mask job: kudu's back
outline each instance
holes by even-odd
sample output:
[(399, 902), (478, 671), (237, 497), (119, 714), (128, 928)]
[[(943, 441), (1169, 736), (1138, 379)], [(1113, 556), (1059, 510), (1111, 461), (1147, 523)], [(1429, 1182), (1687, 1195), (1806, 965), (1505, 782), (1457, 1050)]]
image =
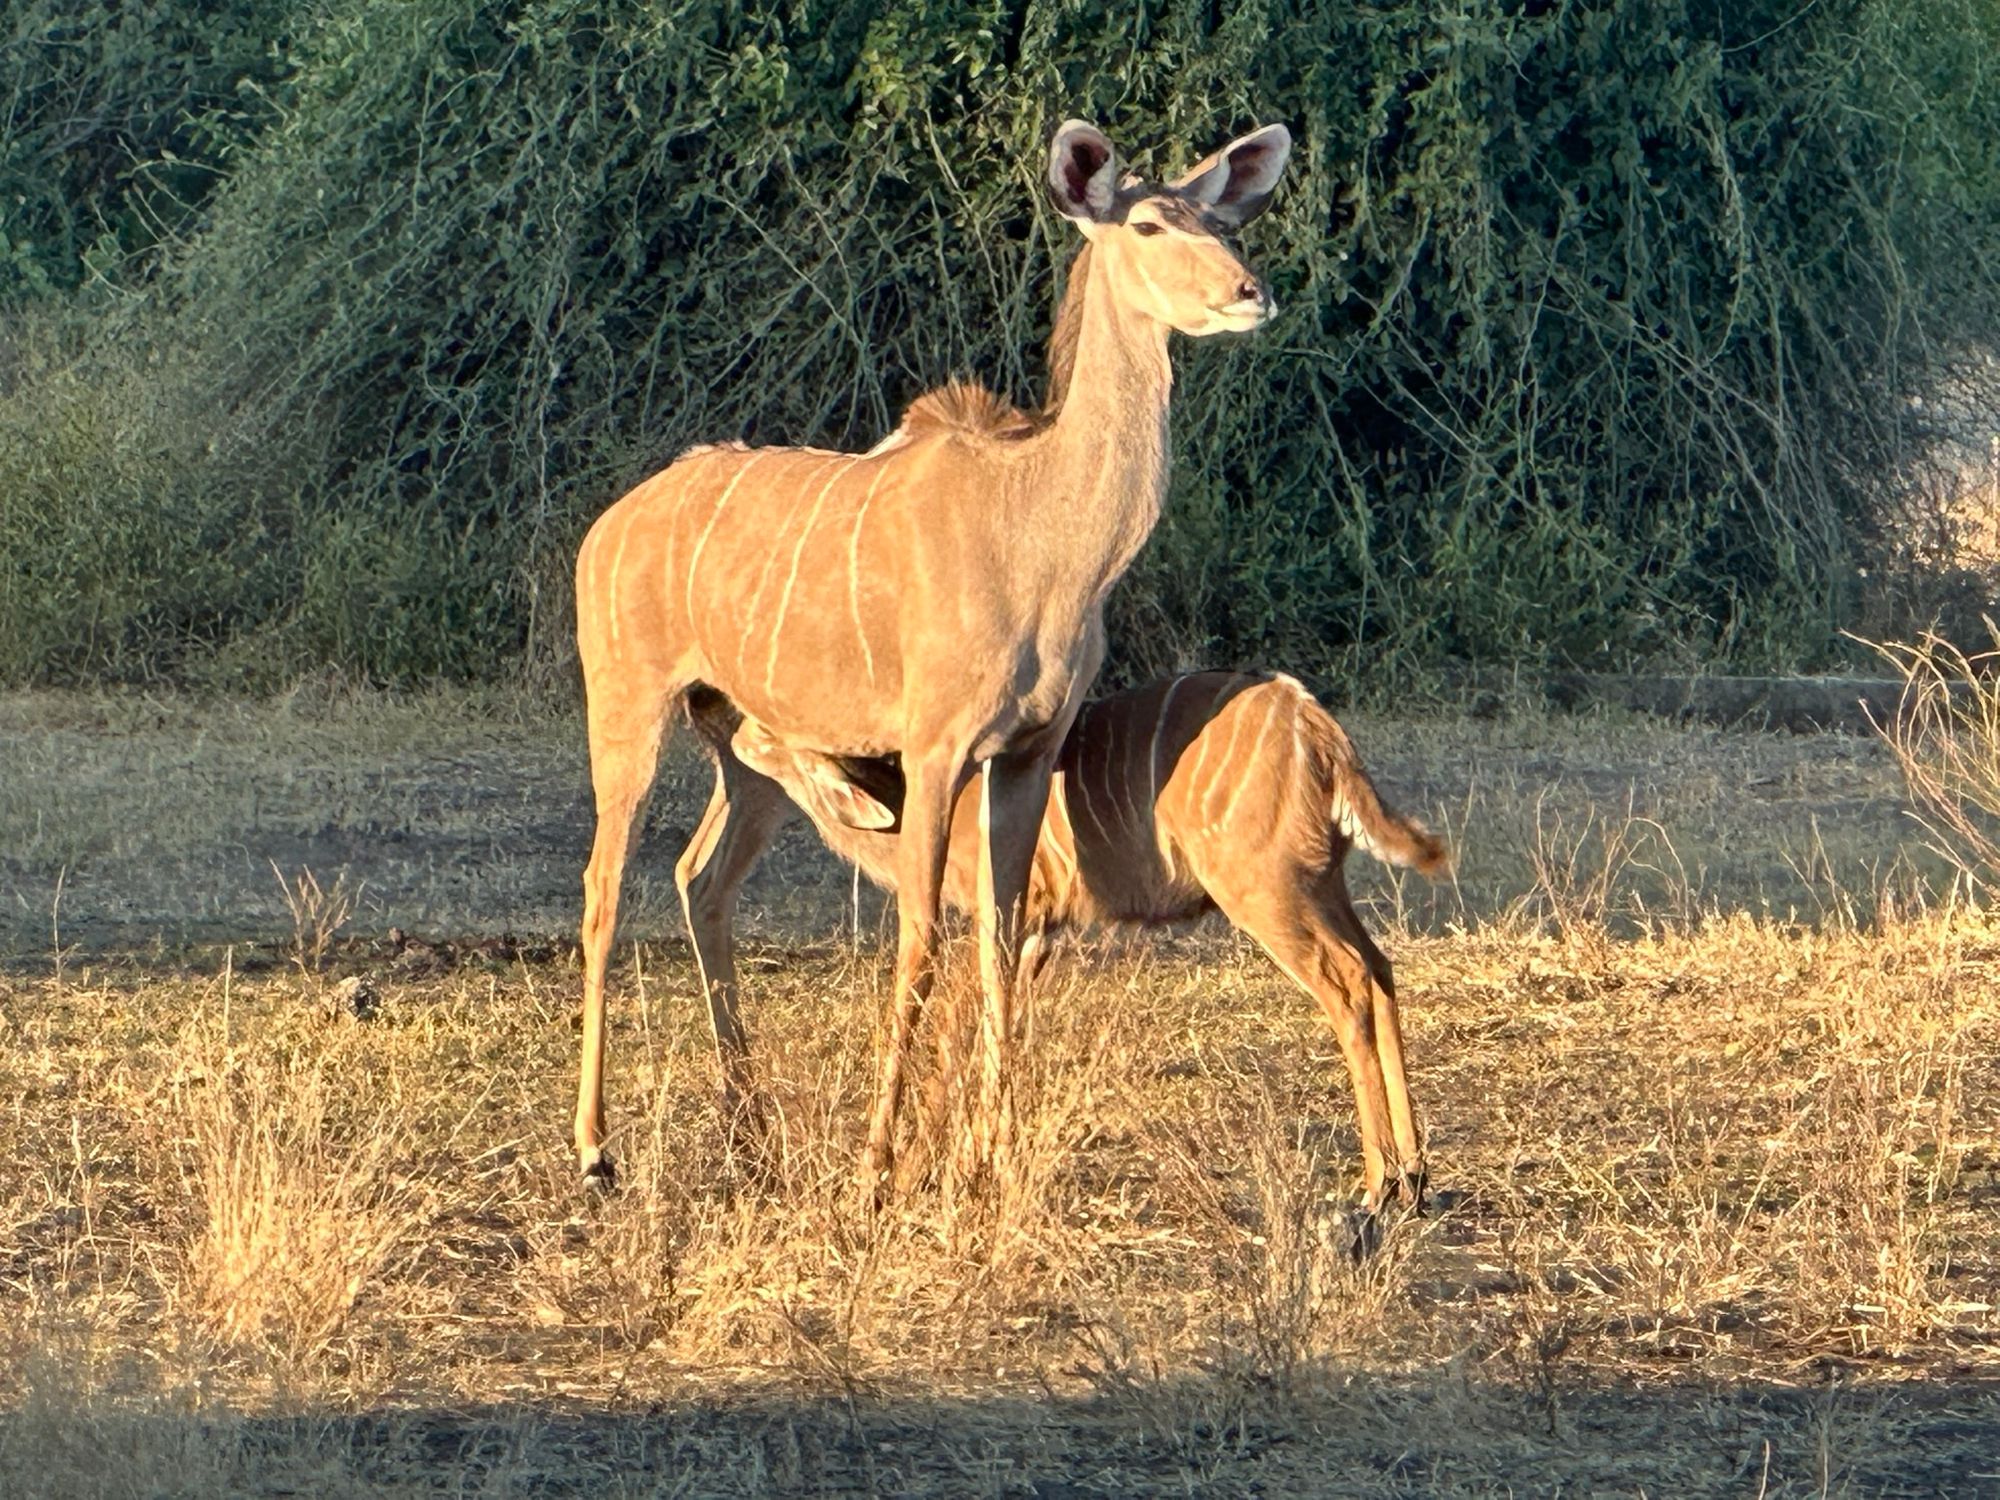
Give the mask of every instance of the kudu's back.
[[(1028, 898), (1032, 925), (1181, 921), (1204, 913), (1246, 887), (1294, 885), (1338, 864), (1354, 844), (1381, 860), (1435, 875), (1448, 862), (1444, 846), (1418, 824), (1384, 807), (1344, 731), (1298, 682), (1286, 676), (1216, 671), (1165, 679), (1085, 705), (1063, 749), (1039, 839)], [(976, 899), (980, 782), (976, 776), (961, 793), (955, 811), (944, 895), (952, 908), (969, 911)], [(816, 821), (827, 844), (886, 889), (894, 889), (896, 835)], [(702, 730), (711, 743), (726, 746), (733, 718)]]

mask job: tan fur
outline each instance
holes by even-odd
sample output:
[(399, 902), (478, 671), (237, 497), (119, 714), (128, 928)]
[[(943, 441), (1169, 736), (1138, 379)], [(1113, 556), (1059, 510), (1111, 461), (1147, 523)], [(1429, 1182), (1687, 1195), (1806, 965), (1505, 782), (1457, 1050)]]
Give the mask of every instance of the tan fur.
[(1450, 861), (1445, 845), (1421, 825), (1384, 807), (1347, 734), (1337, 721), (1296, 684), (1291, 684), (1301, 701), (1296, 722), (1311, 762), (1297, 784), (1315, 789), (1317, 796), (1296, 811), (1299, 848), (1318, 830), (1326, 830), (1329, 859), (1335, 859), (1343, 838), (1381, 862), (1411, 868), (1430, 879), (1448, 874)]
[(1081, 330), (1085, 288), (1088, 282), (1091, 248), (1087, 241), (1074, 255), (1065, 276), (1065, 292), (1054, 321), (1047, 350), (1049, 389), (1041, 411), (1027, 412), (975, 381), (955, 380), (936, 391), (920, 396), (905, 410), (898, 431), (913, 438), (953, 428), (974, 434), (1008, 437), (1028, 436), (1053, 421), (1067, 394)]
[(916, 399), (905, 412), (898, 430), (914, 439), (954, 430), (975, 437), (1016, 438), (1030, 436), (1047, 424), (976, 382), (955, 380)]
[(1052, 328), (1047, 354), (1049, 384), (1043, 411), (1051, 416), (1060, 410), (1066, 399), (1081, 331), (1084, 294), (1088, 281), (1091, 247), (1087, 242), (1076, 254), (1068, 270), (1064, 296)]
[[(939, 392), (890, 440), (865, 454), (709, 445), (690, 452), (607, 509), (586, 536), (577, 561), (578, 630), (598, 823), (585, 883), (583, 1049), (574, 1136), (587, 1175), (604, 1170), (604, 984), (626, 854), (672, 708), (698, 688), (719, 692), (764, 727), (773, 743), (809, 747), (830, 758), (900, 754), (906, 785), (896, 884), (900, 893), (897, 977), (863, 1171), (879, 1187), (886, 1179), (908, 1038), (930, 985), (952, 810), (967, 777), (982, 766), (993, 815), (981, 841), (980, 957), (992, 1050), (983, 1060), (981, 1118), (1001, 1119), (1005, 1051), (1019, 1026), (1012, 974), (1035, 840), (1056, 756), (1103, 654), (1102, 604), (1157, 522), (1167, 483), (1168, 333), (1250, 329), (1269, 315), (1269, 301), (1203, 216), (1237, 224), (1246, 200), (1270, 192), (1290, 142), (1277, 126), (1225, 147), (1183, 187), (1129, 189), (1114, 196), (1115, 152), (1095, 129), (1071, 121), (1052, 145), (1050, 187), (1094, 245), (1084, 273), (1069, 394), (1058, 415), (1016, 429), (995, 398), (971, 388)], [(732, 893), (745, 857), (785, 809), (771, 784), (730, 757), (677, 875), (691, 920)], [(749, 1083), (729, 949), (697, 950), (726, 1078), (739, 1097)]]
[[(1348, 1057), (1360, 1115), (1370, 1207), (1398, 1183), (1414, 1190), (1424, 1171), (1401, 1061), (1401, 1037), (1390, 964), (1365, 934), (1347, 893), (1341, 867), (1352, 847), (1436, 877), (1449, 865), (1446, 849), (1423, 825), (1386, 809), (1339, 722), (1292, 678), (1263, 674), (1206, 671), (1161, 681), (1085, 705), (1064, 746), (1038, 838), (1028, 899), (1031, 933), (1095, 924), (1177, 922), (1219, 908), (1327, 1011)], [(809, 751), (758, 761), (808, 813), (828, 845), (890, 891), (896, 888), (896, 834), (860, 829), (823, 813), (812, 782), (825, 769)], [(948, 905), (970, 912), (977, 895), (978, 794), (968, 786), (956, 806), (944, 892)], [(697, 719), (701, 737), (725, 757), (739, 717), (726, 701), (712, 700)], [(873, 797), (894, 797), (879, 768), (868, 775)], [(725, 930), (697, 933), (697, 945), (726, 942)], [(728, 926), (727, 910), (709, 918)]]

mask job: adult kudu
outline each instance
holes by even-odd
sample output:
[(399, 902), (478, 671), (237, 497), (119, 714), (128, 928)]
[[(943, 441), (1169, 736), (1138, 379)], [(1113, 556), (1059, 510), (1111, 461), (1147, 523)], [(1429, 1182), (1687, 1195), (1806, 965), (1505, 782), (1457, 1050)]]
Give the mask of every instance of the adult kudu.
[[(1055, 759), (1103, 655), (1102, 603), (1158, 522), (1168, 477), (1169, 335), (1248, 331), (1270, 318), (1272, 301), (1216, 233), (1245, 223), (1266, 207), (1290, 151), (1289, 133), (1276, 124), (1239, 138), (1167, 186), (1124, 177), (1110, 139), (1088, 123), (1068, 121), (1051, 141), (1048, 183), (1058, 210), (1078, 224), (1092, 249), (1068, 399), (1053, 422), (1001, 434), (948, 425), (896, 436), (866, 454), (726, 445), (695, 448), (617, 502), (589, 530), (577, 562), (578, 636), (598, 825), (585, 880), (583, 1041), (574, 1139), (586, 1178), (609, 1178), (603, 1093), (605, 975), (630, 837), (651, 785), (667, 718), (697, 686), (718, 691), (778, 739), (830, 755), (900, 756), (906, 784), (897, 854), (898, 950), (893, 997), (863, 1161), (863, 1178), (878, 1195), (887, 1185), (909, 1036), (932, 982), (952, 808), (971, 773), (980, 770), (978, 920), (987, 1056), (982, 1084), (1002, 1088), (1005, 1050), (1017, 1029), (1013, 964), (1027, 882)], [(733, 806), (720, 785), (686, 857), (696, 878), (755, 857), (783, 808)], [(704, 989), (732, 1092), (751, 1086), (731, 973), (703, 972)], [(993, 1129), (1003, 1137), (1007, 1122), (996, 1098)]]

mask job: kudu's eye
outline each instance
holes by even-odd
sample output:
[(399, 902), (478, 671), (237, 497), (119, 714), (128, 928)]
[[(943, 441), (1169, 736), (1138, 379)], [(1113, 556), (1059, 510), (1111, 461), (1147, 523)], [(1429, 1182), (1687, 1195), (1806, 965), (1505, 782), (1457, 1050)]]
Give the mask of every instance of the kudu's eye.
[(1137, 222), (1133, 227), (1136, 234), (1143, 236), (1150, 237), (1159, 235), (1165, 232), (1164, 226), (1150, 221)]

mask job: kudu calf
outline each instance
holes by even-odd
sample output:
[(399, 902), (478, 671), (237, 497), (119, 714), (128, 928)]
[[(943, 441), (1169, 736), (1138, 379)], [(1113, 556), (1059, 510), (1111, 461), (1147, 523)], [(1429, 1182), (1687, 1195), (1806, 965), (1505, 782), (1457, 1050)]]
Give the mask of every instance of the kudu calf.
[[(1062, 748), (1034, 852), (1027, 899), (1029, 949), (1052, 930), (1092, 923), (1155, 923), (1191, 918), (1217, 908), (1322, 1005), (1339, 1041), (1355, 1091), (1369, 1211), (1398, 1190), (1413, 1203), (1421, 1197), (1423, 1158), (1409, 1100), (1392, 968), (1363, 928), (1348, 894), (1342, 867), (1350, 847), (1433, 876), (1447, 865), (1443, 844), (1414, 822), (1385, 809), (1340, 724), (1290, 677), (1217, 671), (1180, 676), (1084, 705)], [(737, 782), (735, 796), (776, 808), (781, 787), (811, 818), (830, 846), (892, 892), (900, 870), (894, 825), (898, 778), (889, 764), (836, 761), (777, 742), (722, 698), (711, 694), (690, 702), (695, 729), (716, 755), (719, 777)], [(691, 935), (705, 972), (728, 963), (734, 895), (759, 850), (743, 849), (726, 882), (706, 884), (686, 902)], [(969, 911), (977, 898), (978, 797), (969, 787), (956, 803), (943, 888), (950, 906)], [(690, 896), (685, 858), (680, 871), (684, 899)]]
[[(1170, 331), (1201, 335), (1258, 328), (1273, 312), (1269, 296), (1217, 234), (1247, 222), (1266, 206), (1289, 154), (1289, 134), (1275, 124), (1234, 141), (1171, 185), (1125, 177), (1111, 142), (1092, 126), (1071, 120), (1054, 135), (1048, 189), (1092, 246), (1067, 401), (1055, 419), (994, 432), (947, 425), (900, 433), (865, 454), (726, 445), (695, 448), (621, 499), (593, 524), (577, 557), (577, 627), (598, 827), (584, 881), (584, 1011), (575, 1143), (586, 1178), (609, 1177), (603, 1096), (605, 975), (630, 837), (653, 780), (664, 727), (675, 706), (697, 687), (722, 693), (780, 740), (838, 756), (900, 756), (905, 785), (895, 883), (900, 893), (896, 981), (862, 1168), (877, 1191), (886, 1179), (909, 1034), (932, 982), (939, 901), (953, 810), (970, 775), (980, 773), (978, 925), (986, 1012), (981, 1111), (1004, 1139), (1005, 1051), (1019, 1023), (1012, 989), (1022, 903), (1054, 761), (1103, 655), (1102, 604), (1157, 524), (1167, 485)], [(782, 809), (737, 803), (725, 777), (686, 858), (695, 884), (725, 880)], [(727, 1078), (748, 1084), (730, 971), (704, 966), (703, 979)]]

